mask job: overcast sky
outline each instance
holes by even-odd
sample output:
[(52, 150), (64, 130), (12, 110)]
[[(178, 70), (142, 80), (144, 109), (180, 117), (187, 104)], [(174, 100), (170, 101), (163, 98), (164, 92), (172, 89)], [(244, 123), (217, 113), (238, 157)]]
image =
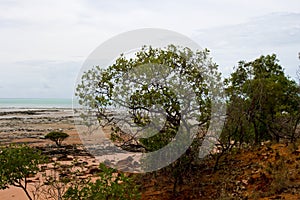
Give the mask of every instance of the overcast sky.
[(34, 0), (0, 0), (0, 98), (31, 98), (35, 97), (66, 98), (72, 98), (74, 84), (81, 66), (90, 53), (103, 42), (116, 35), (128, 31), (141, 28), (161, 28), (175, 31), (193, 39), (202, 47), (210, 48), (214, 61), (220, 65), (220, 69), (225, 75), (229, 73), (239, 60), (250, 60), (258, 57), (262, 54), (276, 53), (286, 71), (291, 77), (295, 77), (296, 69), (299, 64), (298, 55), (300, 48), (300, 0), (254, 0), (250, 1), (240, 0), (153, 0), (149, 1), (139, 0), (46, 0), (42, 1)]

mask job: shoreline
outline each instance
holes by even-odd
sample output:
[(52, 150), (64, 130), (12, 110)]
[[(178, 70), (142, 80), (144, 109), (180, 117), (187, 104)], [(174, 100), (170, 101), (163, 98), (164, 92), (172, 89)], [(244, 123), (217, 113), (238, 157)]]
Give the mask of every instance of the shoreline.
[(73, 107), (17, 107), (13, 106), (15, 107), (0, 107), (0, 113), (6, 110), (73, 110)]
[[(11, 108), (9, 109), (0, 109), (0, 145), (5, 146), (11, 144), (25, 144), (40, 149), (45, 153), (49, 153), (51, 160), (47, 165), (46, 170), (50, 171), (53, 170), (52, 164), (56, 161), (63, 164), (65, 166), (71, 167), (73, 162), (78, 160), (81, 163), (86, 163), (82, 172), (81, 178), (94, 177), (95, 175), (93, 171), (99, 171), (98, 167), (100, 163), (105, 162), (102, 158), (94, 156), (91, 151), (87, 149), (80, 138), (74, 122), (77, 116), (73, 114), (73, 108)], [(53, 142), (48, 139), (44, 139), (46, 134), (52, 131), (57, 131), (57, 130), (65, 132), (70, 136), (63, 141), (63, 147), (65, 154), (61, 153), (62, 149), (59, 149)], [(0, 190), (0, 199), (27, 199), (22, 189), (11, 186), (8, 189)], [(122, 167), (127, 170), (128, 159), (135, 157), (126, 154), (118, 158), (114, 154), (112, 158), (102, 157), (108, 159), (116, 161), (109, 163), (109, 166), (118, 166), (118, 168)], [(30, 188), (34, 188), (34, 184), (39, 182), (37, 178), (41, 176), (41, 171), (38, 174), (30, 178), (31, 181), (28, 186)], [(61, 152), (56, 155), (50, 152)], [(40, 198), (44, 200), (49, 198)], [(105, 152), (106, 149), (101, 149)]]
[[(56, 161), (66, 166), (72, 167), (72, 163), (75, 159), (81, 164), (86, 163), (82, 171), (82, 177), (93, 177), (93, 171), (98, 171), (98, 161), (85, 150), (80, 139), (74, 123), (74, 116), (72, 108), (17, 108), (8, 108), (4, 109), (0, 108), (0, 145), (5, 146), (11, 144), (25, 144), (40, 149), (45, 153), (50, 152), (49, 154), (50, 162), (42, 165), (48, 174), (56, 172), (53, 165)], [(56, 131), (57, 130), (62, 131), (70, 135), (63, 142), (63, 152), (68, 152), (67, 155), (60, 153), (55, 154), (51, 152), (61, 152), (62, 150), (57, 151), (58, 147), (53, 142), (48, 139), (45, 139), (45, 135), (52, 131)], [(21, 188), (18, 188), (14, 186), (9, 186), (9, 188), (0, 191), (0, 199), (10, 199), (14, 200), (24, 199), (28, 199)], [(29, 190), (34, 190), (36, 184), (42, 183), (38, 181), (43, 180), (42, 171), (40, 171), (35, 175), (27, 179), (31, 181), (28, 184)], [(42, 197), (38, 199), (44, 200), (49, 199), (47, 195)], [(47, 190), (47, 186), (45, 186), (45, 190)]]
[(50, 142), (44, 139), (44, 136), (51, 131), (60, 130), (70, 135), (71, 136), (65, 140), (66, 144), (81, 144), (81, 141), (79, 137), (75, 126), (74, 121), (75, 116), (72, 108), (17, 108), (16, 107), (12, 108), (0, 109), (0, 144), (3, 144), (26, 141), (26, 143), (40, 144), (41, 145)]

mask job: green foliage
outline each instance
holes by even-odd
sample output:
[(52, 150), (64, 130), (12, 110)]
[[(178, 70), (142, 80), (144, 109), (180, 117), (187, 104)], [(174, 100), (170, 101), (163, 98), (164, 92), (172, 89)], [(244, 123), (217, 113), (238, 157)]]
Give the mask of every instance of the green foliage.
[(11, 185), (22, 188), (30, 200), (31, 198), (27, 190), (27, 184), (28, 182), (27, 177), (36, 174), (39, 170), (39, 164), (44, 163), (44, 158), (38, 150), (25, 145), (12, 145), (8, 146), (2, 147), (0, 149), (0, 189), (6, 189)]
[(227, 93), (229, 97), (228, 102), (228, 112), (227, 122), (223, 132), (222, 139), (230, 138), (241, 143), (254, 143), (258, 144), (262, 141), (269, 140), (274, 140), (279, 141), (280, 138), (286, 138), (292, 140), (296, 139), (295, 131), (299, 120), (299, 89), (297, 83), (285, 75), (283, 69), (279, 64), (275, 54), (261, 57), (251, 62), (240, 62), (233, 73), (231, 74), (230, 78), (225, 81), (227, 85)]
[(99, 168), (101, 169), (99, 176), (95, 182), (88, 181), (88, 182), (81, 184), (76, 183), (71, 185), (68, 189), (64, 195), (64, 199), (70, 199), (86, 200), (90, 199), (109, 200), (131, 200), (140, 199), (140, 195), (139, 188), (134, 185), (133, 179), (127, 176), (123, 173), (120, 173), (115, 170), (111, 168), (107, 168), (104, 164), (100, 164)]
[(49, 133), (45, 136), (46, 139), (50, 139), (51, 141), (55, 142), (58, 147), (60, 147), (62, 143), (65, 139), (69, 137), (69, 135), (68, 134), (63, 132), (58, 132), (54, 131)]
[[(112, 119), (111, 114), (107, 108), (121, 102), (122, 106), (128, 109), (133, 122), (136, 126), (143, 127), (150, 123), (150, 109), (158, 105), (163, 109), (166, 114), (166, 118), (163, 126), (158, 133), (149, 137), (145, 138), (130, 137), (130, 139), (143, 146), (148, 152), (156, 151), (171, 142), (176, 134), (182, 118), (182, 112), (180, 106), (180, 102), (189, 100), (187, 96), (178, 98), (182, 91), (191, 91), (196, 95), (196, 99), (192, 99), (189, 103), (198, 105), (200, 116), (189, 115), (189, 117), (198, 119), (200, 124), (207, 127), (210, 119), (211, 105), (211, 93), (210, 89), (216, 88), (220, 89), (220, 73), (217, 72), (217, 66), (209, 57), (209, 51), (207, 50), (193, 52), (190, 48), (175, 47), (173, 44), (163, 49), (148, 47), (143, 47), (134, 57), (129, 59), (122, 55), (110, 66), (106, 69), (102, 69), (98, 66), (94, 67), (83, 74), (81, 83), (76, 87), (76, 95), (79, 99), (80, 104), (93, 110), (97, 110), (97, 115), (102, 125), (110, 125), (112, 129), (111, 137), (116, 140), (120, 140), (126, 131), (121, 129)], [(149, 77), (149, 74), (162, 81), (156, 84), (142, 81), (136, 77)], [(126, 79), (128, 71), (135, 71), (131, 78)], [(163, 74), (175, 74), (175, 76), (164, 77)], [(188, 84), (181, 84), (181, 80), (185, 80)], [(174, 86), (178, 92), (176, 95), (173, 90)], [(161, 117), (157, 117), (157, 120), (165, 120)], [(130, 141), (124, 141), (124, 145), (130, 143)], [(84, 121), (89, 121), (82, 115)], [(125, 119), (123, 123), (129, 123)], [(157, 68), (152, 67), (154, 64)]]
[[(173, 142), (176, 135), (176, 144), (172, 146), (173, 151), (163, 152), (167, 155), (149, 157), (148, 156), (142, 161), (146, 169), (155, 168), (155, 163), (165, 162), (163, 157), (173, 155), (177, 149), (187, 146), (187, 131), (182, 134), (178, 134), (178, 130), (181, 125), (185, 127), (187, 120), (192, 119), (198, 123), (195, 129), (204, 131), (194, 134), (195, 141), (189, 151), (169, 167), (168, 172), (173, 173), (176, 180), (186, 172), (192, 162), (198, 157), (202, 139), (209, 125), (211, 113), (212, 98), (217, 91), (222, 90), (221, 74), (217, 71), (218, 66), (210, 59), (208, 49), (193, 51), (188, 48), (177, 47), (173, 45), (163, 48), (144, 47), (132, 58), (128, 58), (122, 55), (110, 66), (105, 69), (96, 66), (84, 73), (76, 89), (76, 95), (79, 99), (79, 103), (85, 107), (84, 111), (86, 115), (81, 115), (84, 122), (89, 122), (88, 115), (98, 116), (98, 120), (102, 126), (111, 126), (111, 139), (115, 140), (122, 147), (127, 150), (126, 145), (130, 144), (142, 146), (145, 152), (154, 152)], [(154, 124), (162, 124), (162, 127), (155, 127), (156, 132), (148, 137), (137, 137), (137, 135), (128, 133), (123, 127), (137, 127), (142, 128), (154, 121)], [(111, 108), (117, 107), (118, 103), (127, 109), (127, 116), (131, 116), (131, 119), (120, 117), (116, 120), (112, 115)], [(157, 109), (159, 106), (166, 116), (151, 117), (151, 109)], [(190, 107), (189, 109), (181, 108), (182, 102), (186, 102)], [(151, 77), (157, 81), (152, 82), (142, 77)], [(188, 97), (189, 92), (196, 95), (190, 98)], [(96, 113), (92, 114), (88, 111), (92, 112), (97, 109)], [(183, 119), (184, 114), (187, 119)]]

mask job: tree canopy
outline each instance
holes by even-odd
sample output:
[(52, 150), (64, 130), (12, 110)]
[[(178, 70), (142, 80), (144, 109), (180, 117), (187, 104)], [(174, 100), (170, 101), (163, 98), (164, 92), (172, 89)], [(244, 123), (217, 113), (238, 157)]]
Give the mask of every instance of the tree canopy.
[[(183, 154), (191, 146), (193, 139), (198, 138), (198, 144), (192, 143), (193, 155), (198, 155), (200, 141), (204, 136), (211, 121), (212, 104), (218, 100), (214, 96), (219, 95), (218, 91), (222, 88), (221, 74), (217, 70), (218, 67), (209, 56), (209, 49), (193, 51), (188, 48), (177, 47), (173, 45), (163, 48), (155, 48), (145, 46), (132, 57), (127, 57), (123, 55), (116, 59), (114, 63), (106, 68), (96, 66), (87, 71), (82, 75), (81, 80), (77, 87), (76, 92), (80, 104), (89, 109), (84, 110), (86, 115), (81, 115), (84, 119), (91, 109), (97, 112), (93, 115), (96, 116), (101, 125), (112, 127), (111, 138), (119, 143), (121, 148), (131, 151), (137, 148), (132, 148), (133, 146), (138, 147), (138, 151), (149, 152), (155, 152), (167, 146), (171, 148), (163, 154), (175, 155), (181, 153), (178, 157)], [(155, 163), (160, 163), (159, 157), (164, 157), (161, 155), (152, 158)], [(85, 118), (85, 122), (90, 121)], [(174, 162), (171, 159), (169, 163)]]
[(70, 136), (66, 133), (58, 131), (53, 131), (49, 133), (45, 136), (45, 139), (49, 139), (54, 142), (55, 142), (55, 144), (59, 147), (61, 147), (62, 143), (65, 139), (69, 137)]
[(267, 140), (274, 140), (279, 141), (280, 138), (295, 139), (296, 129), (299, 122), (299, 88), (296, 82), (286, 76), (283, 69), (278, 62), (275, 54), (272, 55), (262, 56), (250, 62), (240, 62), (231, 75), (226, 81), (227, 87), (227, 92), (229, 99), (227, 124), (224, 130), (229, 134), (234, 135), (233, 140), (243, 142), (253, 142), (257, 144), (262, 141)]
[(38, 173), (39, 169), (39, 164), (44, 163), (45, 159), (41, 154), (41, 152), (35, 149), (25, 145), (8, 145), (10, 146), (0, 147), (0, 189), (5, 189), (12, 185), (21, 188), (26, 194), (29, 199), (32, 199), (28, 191), (28, 176)]

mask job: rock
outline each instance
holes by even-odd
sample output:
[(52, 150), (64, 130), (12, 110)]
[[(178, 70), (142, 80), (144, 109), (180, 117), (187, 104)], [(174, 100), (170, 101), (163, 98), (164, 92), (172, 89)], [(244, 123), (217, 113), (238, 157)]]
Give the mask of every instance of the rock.
[(137, 168), (141, 166), (139, 162), (135, 161), (134, 162), (133, 164), (134, 168)]
[(59, 157), (58, 156), (57, 161), (71, 161), (74, 159), (66, 155), (63, 155)]
[(47, 168), (47, 166), (46, 165), (42, 165), (41, 168), (41, 172), (45, 172)]
[(244, 179), (243, 181), (242, 179), (242, 183), (245, 185), (248, 185), (248, 180)]
[(81, 163), (84, 165), (88, 165), (88, 162), (85, 161)]
[(37, 138), (40, 139), (45, 139), (45, 136), (43, 135), (41, 135)]
[(130, 161), (129, 163), (127, 159), (123, 160), (121, 160), (117, 162), (117, 166), (127, 166), (131, 165)]
[(129, 162), (132, 162), (134, 159), (130, 156), (125, 159)]
[(112, 161), (107, 159), (103, 162), (106, 166), (110, 166), (112, 163)]
[(97, 167), (98, 168), (91, 168), (88, 172), (88, 174), (97, 174), (103, 171), (101, 170)]

